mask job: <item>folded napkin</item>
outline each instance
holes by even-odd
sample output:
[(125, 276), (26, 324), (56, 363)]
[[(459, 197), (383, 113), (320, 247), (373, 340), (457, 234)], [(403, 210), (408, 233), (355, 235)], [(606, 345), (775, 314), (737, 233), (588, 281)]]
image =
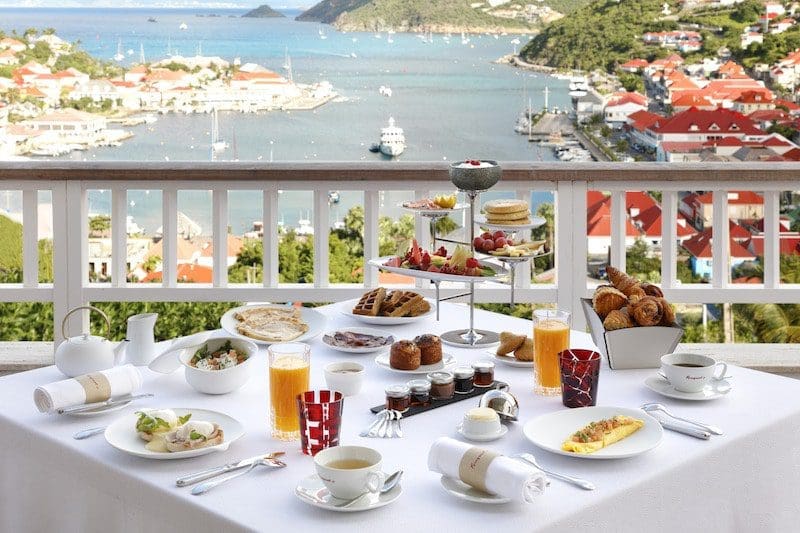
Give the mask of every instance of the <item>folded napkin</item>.
[(40, 412), (45, 413), (53, 412), (58, 409), (84, 404), (104, 401), (110, 398), (129, 395), (138, 390), (142, 385), (142, 378), (139, 371), (135, 366), (128, 364), (123, 366), (113, 367), (109, 369), (87, 374), (37, 387), (34, 392), (34, 401)]
[(514, 501), (532, 503), (535, 497), (544, 491), (547, 481), (544, 473), (533, 467), (483, 448), (476, 447), (460, 441), (446, 437), (441, 437), (435, 441), (429, 452), (428, 461), (429, 470), (457, 479), (479, 490), (500, 496), (510, 498)]

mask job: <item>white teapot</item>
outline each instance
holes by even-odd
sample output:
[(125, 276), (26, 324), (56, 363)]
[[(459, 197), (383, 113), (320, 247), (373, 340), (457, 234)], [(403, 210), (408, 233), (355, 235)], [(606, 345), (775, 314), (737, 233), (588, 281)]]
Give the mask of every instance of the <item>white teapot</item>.
[(62, 321), (62, 334), (65, 339), (57, 348), (55, 354), (55, 365), (63, 373), (69, 377), (73, 377), (110, 368), (121, 363), (128, 343), (127, 340), (120, 343), (115, 347), (108, 339), (85, 332), (78, 336), (68, 338), (65, 329), (68, 318), (74, 312), (85, 309), (98, 312), (105, 319), (107, 327), (107, 335), (110, 336), (111, 330), (110, 320), (104, 312), (93, 306), (82, 306), (70, 310)]

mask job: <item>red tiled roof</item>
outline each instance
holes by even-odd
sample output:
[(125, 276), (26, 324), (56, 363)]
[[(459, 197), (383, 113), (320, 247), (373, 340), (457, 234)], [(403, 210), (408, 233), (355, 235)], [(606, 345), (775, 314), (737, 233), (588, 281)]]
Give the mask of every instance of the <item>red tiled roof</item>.
[(789, 160), (796, 161), (800, 161), (800, 148), (794, 148), (782, 154), (782, 158)]
[(741, 135), (758, 135), (764, 133), (749, 118), (738, 112), (722, 108), (714, 110), (701, 110), (692, 108), (668, 118), (652, 126), (653, 130), (660, 134), (669, 133), (709, 133), (718, 134), (725, 133)]
[(800, 111), (800, 105), (790, 101), (783, 99), (776, 99), (774, 103), (778, 106), (786, 107), (790, 112), (796, 112)]
[[(638, 216), (633, 218), (639, 228), (643, 231), (646, 236), (651, 237), (661, 237), (662, 223), (662, 212), (660, 206), (655, 205), (641, 212)], [(676, 223), (677, 237), (687, 237), (696, 233), (695, 230), (686, 224), (682, 224)], [(679, 214), (678, 219), (684, 219), (683, 215)]]
[(764, 121), (775, 121), (789, 119), (789, 115), (781, 109), (759, 109), (749, 114), (748, 117), (755, 121), (761, 122)]
[(709, 98), (710, 97), (700, 94), (687, 94), (679, 93), (676, 97), (672, 99), (671, 104), (673, 108), (688, 108), (692, 107), (699, 108), (708, 108), (712, 109), (717, 107)]
[[(236, 257), (240, 252), (244, 244), (242, 239), (232, 235), (227, 235), (227, 257)], [(201, 255), (205, 257), (213, 257), (213, 241), (210, 241), (202, 250)]]
[[(793, 235), (779, 235), (779, 255), (800, 255), (800, 234), (795, 232)], [(743, 243), (745, 247), (757, 256), (763, 257), (764, 253), (764, 235), (755, 235)]]
[(637, 92), (619, 92), (613, 94), (606, 105), (606, 107), (620, 106), (629, 103), (631, 103), (645, 107), (647, 106), (647, 97)]
[[(712, 232), (710, 228), (682, 242), (682, 246), (693, 256), (699, 258), (711, 258), (713, 253), (712, 250)], [(755, 259), (755, 255), (745, 248), (735, 240), (731, 238), (729, 245), (730, 258), (745, 259)]]
[(665, 117), (645, 110), (640, 110), (629, 115), (628, 119), (632, 128), (638, 131), (643, 131)]
[(650, 64), (647, 60), (639, 58), (635, 58), (628, 61), (620, 66), (622, 68), (642, 68), (646, 67)]
[(732, 279), (732, 283), (737, 284), (761, 284), (764, 282), (761, 278), (754, 276), (746, 276)]
[(667, 141), (660, 144), (661, 147), (665, 153), (692, 153), (696, 152), (699, 153), (702, 149), (705, 143), (698, 141)]
[(245, 81), (268, 80), (279, 80), (283, 78), (280, 75), (274, 72), (270, 71), (244, 72), (240, 71), (233, 75), (232, 79), (238, 81)]
[[(591, 208), (587, 210), (587, 235), (590, 237), (607, 237), (611, 235), (611, 216), (610, 205), (611, 201), (610, 196), (606, 196), (601, 200), (593, 204)], [(633, 225), (628, 217), (626, 217), (626, 235), (630, 237), (636, 237), (640, 235), (639, 231)]]
[[(764, 201), (762, 196), (752, 191), (730, 191), (728, 194), (728, 204), (731, 205), (741, 204), (746, 205), (762, 205)], [(713, 203), (712, 198), (713, 197), (711, 192), (706, 192), (695, 197), (698, 202), (710, 205)], [(690, 195), (683, 200), (688, 199)]]
[[(211, 283), (213, 278), (213, 272), (212, 268), (205, 266), (188, 263), (182, 263), (177, 265), (177, 278), (178, 282)], [(156, 282), (161, 281), (163, 275), (161, 271), (149, 272), (141, 282)]]
[(774, 99), (772, 94), (767, 92), (761, 91), (745, 91), (734, 101), (745, 104), (752, 104), (773, 103)]

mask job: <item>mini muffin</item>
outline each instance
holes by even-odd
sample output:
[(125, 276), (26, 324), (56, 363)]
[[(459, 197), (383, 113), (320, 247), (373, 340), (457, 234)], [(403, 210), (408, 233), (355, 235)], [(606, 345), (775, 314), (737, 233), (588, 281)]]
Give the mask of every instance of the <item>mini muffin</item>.
[(417, 370), (421, 364), (421, 355), (420, 348), (413, 342), (409, 340), (399, 340), (392, 344), (390, 352), (390, 366), (395, 369), (402, 370)]
[(431, 334), (423, 334), (415, 338), (414, 342), (419, 348), (421, 355), (421, 365), (429, 365), (439, 363), (442, 359), (442, 344), (440, 339), (438, 336)]
[(513, 354), (516, 359), (520, 361), (524, 361), (529, 362), (534, 360), (534, 346), (533, 339), (526, 336), (522, 344), (515, 350)]

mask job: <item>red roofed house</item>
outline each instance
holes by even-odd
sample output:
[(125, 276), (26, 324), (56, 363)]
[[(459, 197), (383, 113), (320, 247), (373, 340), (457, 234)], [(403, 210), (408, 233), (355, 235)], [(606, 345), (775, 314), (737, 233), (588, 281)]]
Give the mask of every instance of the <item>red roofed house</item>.
[(785, 99), (776, 99), (774, 103), (775, 103), (776, 108), (785, 108), (790, 115), (795, 116), (800, 115), (800, 105)]
[(688, 91), (684, 93), (680, 93), (672, 98), (671, 106), (674, 113), (680, 113), (692, 108), (700, 110), (713, 110), (718, 107), (708, 96), (698, 93)]
[(636, 58), (628, 61), (620, 66), (619, 68), (624, 71), (632, 73), (638, 73), (649, 65), (649, 63), (646, 59)]
[(630, 115), (627, 120), (625, 127), (635, 148), (642, 147), (647, 147), (652, 145), (652, 140), (646, 135), (646, 130), (658, 121), (664, 119), (664, 116), (649, 112), (645, 110), (636, 112)]
[[(589, 255), (603, 256), (607, 255), (611, 242), (611, 198), (598, 191), (588, 191), (587, 196), (587, 237), (588, 247), (587, 251)], [(637, 228), (631, 223), (630, 218), (626, 216), (626, 236), (625, 241), (626, 247), (633, 245), (640, 234)]]
[(625, 124), (629, 115), (639, 111), (647, 111), (648, 107), (648, 102), (647, 97), (637, 92), (621, 92), (613, 94), (607, 102), (604, 109), (604, 119), (606, 123), (618, 128)]
[(767, 92), (761, 91), (744, 91), (739, 97), (734, 100), (733, 105), (734, 110), (746, 115), (761, 110), (771, 110), (775, 108), (775, 101), (773, 95)]
[(6, 66), (18, 64), (18, 58), (16, 57), (16, 53), (11, 50), (2, 50), (0, 53), (0, 65)]
[[(180, 283), (211, 283), (213, 278), (213, 271), (210, 267), (188, 263), (177, 264), (177, 281)], [(163, 274), (161, 271), (155, 271), (148, 274), (140, 281), (144, 283), (151, 282), (161, 282)]]
[(744, 69), (741, 65), (733, 61), (728, 61), (719, 67), (717, 73), (719, 78), (723, 79), (730, 78), (736, 79), (737, 78), (749, 78)]
[[(789, 232), (787, 233), (781, 233), (779, 237), (779, 255), (800, 255), (800, 232)], [(764, 235), (754, 235), (742, 243), (745, 248), (753, 254), (759, 257), (763, 257), (764, 253)]]
[[(679, 212), (683, 214), (695, 228), (702, 230), (712, 226), (713, 196), (711, 192), (691, 193), (680, 199), (678, 206)], [(762, 196), (752, 191), (728, 191), (728, 217), (732, 220), (754, 219), (763, 218), (764, 214), (764, 201)]]
[[(713, 247), (712, 227), (707, 229), (684, 241), (681, 245), (691, 255), (690, 260), (690, 266), (694, 274), (706, 278), (710, 278), (713, 271)], [(730, 266), (731, 268), (747, 261), (752, 261), (756, 259), (756, 255), (751, 252), (736, 240), (732, 237), (729, 244)]]
[(188, 72), (181, 70), (174, 71), (163, 68), (155, 68), (143, 78), (146, 83), (160, 91), (164, 91), (174, 89), (178, 87), (189, 85), (193, 80), (193, 76)]
[(16, 39), (8, 37), (4, 37), (6, 38), (0, 39), (0, 49), (8, 49), (14, 52), (21, 52), (27, 49), (27, 46), (22, 42)]
[(140, 83), (144, 81), (147, 75), (147, 67), (144, 65), (137, 65), (128, 70), (124, 75), (124, 81), (136, 83)]

